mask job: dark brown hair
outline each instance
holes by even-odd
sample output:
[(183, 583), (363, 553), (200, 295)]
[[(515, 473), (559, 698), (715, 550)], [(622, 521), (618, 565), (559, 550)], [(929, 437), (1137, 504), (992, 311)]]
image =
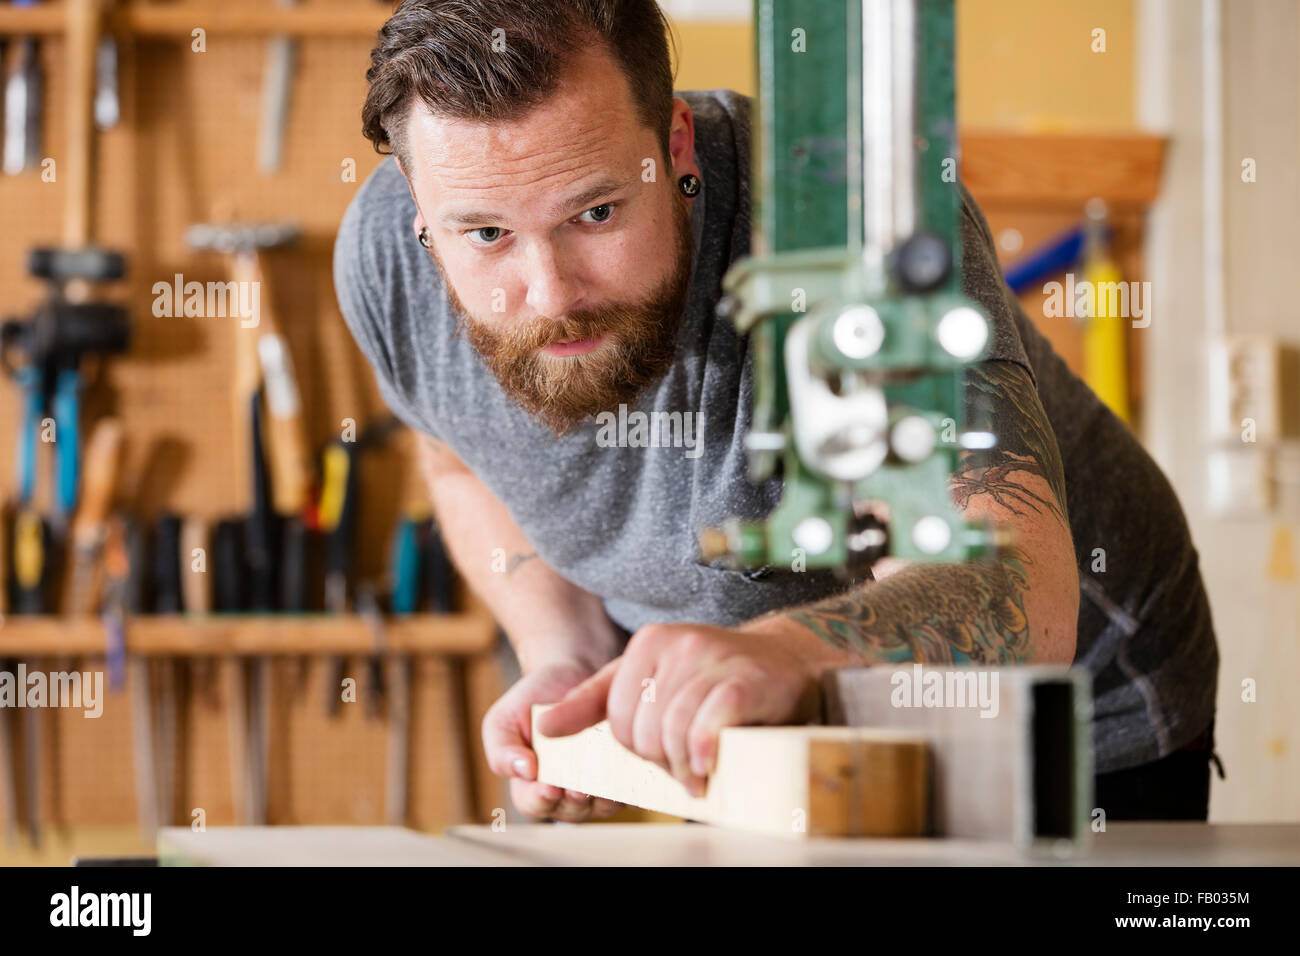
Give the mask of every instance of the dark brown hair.
[(535, 107), (554, 91), (565, 68), (575, 54), (599, 42), (609, 50), (627, 79), (642, 122), (656, 133), (667, 160), (673, 92), (669, 26), (655, 0), (404, 0), (381, 29), (366, 77), (370, 88), (362, 111), (363, 131), (379, 153), (395, 152), (406, 167), (405, 124), (415, 96), (435, 114), (483, 121), (512, 119)]

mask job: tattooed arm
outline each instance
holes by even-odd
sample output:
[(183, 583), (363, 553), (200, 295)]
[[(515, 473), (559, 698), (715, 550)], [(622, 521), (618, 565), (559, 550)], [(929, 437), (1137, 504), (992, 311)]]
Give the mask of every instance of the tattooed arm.
[(989, 361), (973, 367), (967, 373), (968, 418), (998, 435), (998, 445), (992, 450), (965, 453), (949, 485), (955, 504), (967, 517), (1007, 526), (1014, 532), (1015, 542), (992, 559), (971, 564), (908, 564), (893, 573), (818, 602), (758, 619), (740, 629), (774, 633), (787, 630), (792, 623), (814, 634), (838, 654), (837, 663), (869, 663), (911, 660), (928, 663), (981, 663), (1070, 662), (1074, 656), (1078, 605), (1078, 578), (1070, 532), (1062, 466), (1054, 436), (1029, 374), (1013, 362)]

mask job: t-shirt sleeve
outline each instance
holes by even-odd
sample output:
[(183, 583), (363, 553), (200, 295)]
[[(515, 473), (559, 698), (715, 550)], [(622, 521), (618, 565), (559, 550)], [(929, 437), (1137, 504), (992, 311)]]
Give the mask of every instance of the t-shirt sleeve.
[(396, 372), (395, 350), (411, 345), (397, 340), (391, 309), (401, 307), (393, 289), (384, 290), (385, 276), (391, 276), (392, 270), (384, 269), (377, 250), (381, 248), (378, 236), (367, 235), (374, 217), (367, 216), (366, 185), (345, 212), (334, 246), (333, 269), (335, 291), (342, 316), (360, 350), (373, 371), (381, 398), (399, 419), (417, 431), (443, 441), (443, 436), (430, 416), (419, 411), (407, 399)]
[(963, 293), (984, 309), (992, 327), (992, 339), (986, 361), (1008, 361), (1022, 365), (1034, 379), (1034, 372), (1025, 349), (1016, 318), (1021, 309), (1019, 302), (1006, 284), (997, 258), (992, 234), (982, 212), (964, 185), (959, 183), (962, 202), (960, 231), (962, 244), (961, 261)]

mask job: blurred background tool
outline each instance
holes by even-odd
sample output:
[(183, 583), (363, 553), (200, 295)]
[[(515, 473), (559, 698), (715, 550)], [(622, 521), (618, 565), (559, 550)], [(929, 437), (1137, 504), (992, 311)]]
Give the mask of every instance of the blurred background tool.
[[(301, 234), (294, 224), (230, 224), (197, 224), (186, 231), (187, 242), (193, 248), (220, 252), (230, 256), (230, 274), (241, 303), (239, 320), (231, 323), (235, 340), (234, 417), (236, 482), (249, 488), (244, 557), (248, 578), (248, 611), (269, 612), (277, 609), (279, 594), (278, 582), (276, 504), (282, 504), (296, 518), (306, 505), (308, 473), (300, 416), (300, 402), (287, 347), (279, 334), (271, 290), (265, 281), (262, 251), (295, 243)], [(265, 822), (269, 748), (272, 671), (269, 657), (260, 654), (249, 661), (247, 681), (232, 678), (232, 687), (246, 683), (248, 723), (247, 729), (248, 819), (255, 824)], [(268, 447), (274, 449), (277, 499), (273, 504), (272, 475), (265, 456)], [(300, 575), (304, 557), (299, 553), (291, 559), (290, 575)], [(269, 428), (264, 402), (271, 403), (273, 427)], [(244, 668), (246, 663), (236, 660), (226, 666)], [(296, 535), (290, 539), (299, 547), (302, 539)]]
[[(14, 524), (12, 565), (14, 581), (12, 612), (16, 615), (38, 615), (46, 613), (51, 577), (51, 538), (48, 526), (34, 510), (25, 507), (17, 513)], [(41, 838), (42, 791), (44, 740), (44, 715), (40, 707), (24, 707), (21, 711), (23, 745), (22, 780), (28, 836), (34, 846), (38, 846)], [(41, 660), (33, 659), (28, 662), (28, 669), (41, 669)], [(27, 688), (20, 687), (17, 692), (27, 694)], [(17, 671), (16, 665), (8, 670)]]
[[(99, 39), (95, 57), (95, 89), (93, 110), (96, 127), (101, 130), (111, 129), (117, 125), (120, 119), (119, 74), (119, 53), (116, 39), (112, 33), (106, 32)], [(111, 0), (107, 0), (107, 5), (111, 5)]]
[[(253, 791), (255, 781), (250, 772), (250, 760), (248, 674), (245, 660), (240, 655), (232, 653), (221, 661), (223, 699), (226, 706), (229, 766), (233, 812), (236, 820), (243, 825), (251, 825), (258, 797)], [(215, 527), (211, 543), (214, 580), (213, 610), (217, 612), (240, 612), (245, 610), (244, 523), (240, 518), (220, 520)]]
[[(7, 79), (4, 90), (4, 115), (3, 170), (5, 174), (12, 175), (34, 171), (40, 166), (42, 156), (41, 129), (41, 116), (44, 83), (40, 66), (38, 44), (35, 36), (28, 35), (20, 39), (17, 61)], [(34, 6), (34, 0), (13, 0), (16, 7)]]
[[(385, 819), (391, 825), (405, 825), (407, 821), (407, 805), (409, 785), (410, 709), (411, 662), (406, 655), (398, 653), (389, 656), (380, 663), (386, 670), (387, 717), (388, 727)], [(390, 612), (395, 615), (409, 615), (417, 609), (420, 589), (420, 558), (417, 520), (408, 514), (400, 522), (394, 535), (390, 563)]]
[[(31, 503), (36, 479), (38, 435), (53, 447), (55, 462), (53, 520), (60, 533), (74, 510), (80, 478), (79, 469), (80, 364), (85, 357), (123, 353), (129, 342), (129, 325), (124, 307), (104, 302), (68, 300), (67, 288), (75, 282), (105, 282), (123, 278), (126, 260), (120, 253), (89, 247), (75, 250), (33, 249), (26, 260), (30, 276), (46, 281), (47, 297), (30, 318), (6, 320), (0, 328), (0, 352), (6, 372), (21, 385), (26, 398), (24, 420), (19, 439), (19, 499)], [(12, 353), (21, 353), (27, 361), (19, 366), (12, 362)], [(53, 431), (44, 425), (47, 415), (53, 422)]]
[[(209, 571), (209, 561), (213, 561), (208, 522), (196, 516), (189, 516), (182, 521), (180, 551), (182, 604), (186, 614), (195, 616), (208, 615), (212, 609), (212, 575)], [(221, 700), (217, 677), (218, 668), (214, 656), (204, 654), (194, 658), (190, 664), (187, 683), (205, 702), (211, 710), (220, 710)]]
[[(354, 441), (338, 440), (330, 443), (322, 452), (321, 491), (318, 507), (318, 522), (326, 543), (324, 590), (324, 607), (327, 612), (342, 614), (347, 612), (355, 542), (359, 488), (359, 462), (366, 450), (379, 444), (401, 425), (398, 419), (389, 415), (370, 423)], [(346, 670), (346, 659), (338, 657), (326, 659), (326, 714), (337, 715), (341, 701), (341, 688)]]
[[(327, 612), (342, 614), (348, 610), (348, 590), (354, 540), (357, 484), (356, 466), (358, 452), (354, 443), (338, 441), (327, 446), (322, 454), (322, 472), (319, 522), (326, 544), (324, 588), (324, 607)], [(346, 670), (346, 658), (326, 658), (325, 667), (325, 713), (331, 716), (337, 715), (341, 699), (341, 686)]]
[[(288, 122), (295, 52), (295, 42), (290, 36), (273, 36), (269, 43), (265, 72), (263, 103), (258, 144), (258, 167), (263, 174), (270, 175), (279, 171), (282, 164), (284, 145)], [(294, 6), (298, 0), (275, 0), (280, 7)]]
[(71, 531), (70, 552), (71, 556), (64, 610), (70, 615), (88, 615), (98, 608), (101, 589), (103, 547), (107, 536), (107, 523), (117, 485), (123, 447), (123, 429), (120, 419), (105, 418), (97, 422), (87, 444), (80, 499)]
[[(159, 827), (173, 825), (176, 794), (176, 767), (178, 710), (186, 698), (187, 672), (182, 659), (170, 655), (152, 658), (150, 669), (155, 691), (154, 740), (155, 768)], [(153, 613), (175, 616), (182, 611), (181, 572), (181, 556), (180, 547), (182, 520), (178, 515), (162, 514), (154, 525), (151, 564), (153, 571)]]
[[(12, 846), (18, 840), (19, 815), (18, 776), (15, 760), (16, 753), (13, 722), (10, 717), (10, 708), (0, 706), (0, 797), (3, 801), (3, 819), (6, 845)], [(11, 515), (7, 503), (0, 502), (0, 621), (9, 611), (9, 530)], [(16, 659), (0, 657), (0, 671), (16, 672)]]
[[(1108, 239), (1108, 210), (1104, 200), (1092, 199), (1087, 203), (1083, 260), (1083, 278), (1089, 285), (1093, 307), (1091, 314), (1077, 317), (1084, 325), (1084, 378), (1100, 399), (1123, 421), (1131, 422), (1128, 392), (1126, 330), (1129, 320), (1129, 298), (1123, 276), (1110, 254)], [(1110, 294), (1124, 287), (1124, 296)]]

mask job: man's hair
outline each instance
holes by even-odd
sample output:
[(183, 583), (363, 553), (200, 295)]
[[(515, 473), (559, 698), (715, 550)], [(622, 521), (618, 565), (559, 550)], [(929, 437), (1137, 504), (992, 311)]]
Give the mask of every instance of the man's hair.
[(433, 114), (483, 121), (515, 119), (535, 107), (554, 91), (562, 74), (574, 57), (595, 44), (603, 45), (616, 61), (628, 82), (642, 123), (657, 134), (666, 161), (673, 100), (673, 75), (669, 49), (670, 27), (655, 0), (404, 0), (382, 28), (366, 75), (369, 89), (362, 112), (363, 131), (379, 153), (394, 152), (409, 171), (405, 137), (408, 114), (417, 97)]

